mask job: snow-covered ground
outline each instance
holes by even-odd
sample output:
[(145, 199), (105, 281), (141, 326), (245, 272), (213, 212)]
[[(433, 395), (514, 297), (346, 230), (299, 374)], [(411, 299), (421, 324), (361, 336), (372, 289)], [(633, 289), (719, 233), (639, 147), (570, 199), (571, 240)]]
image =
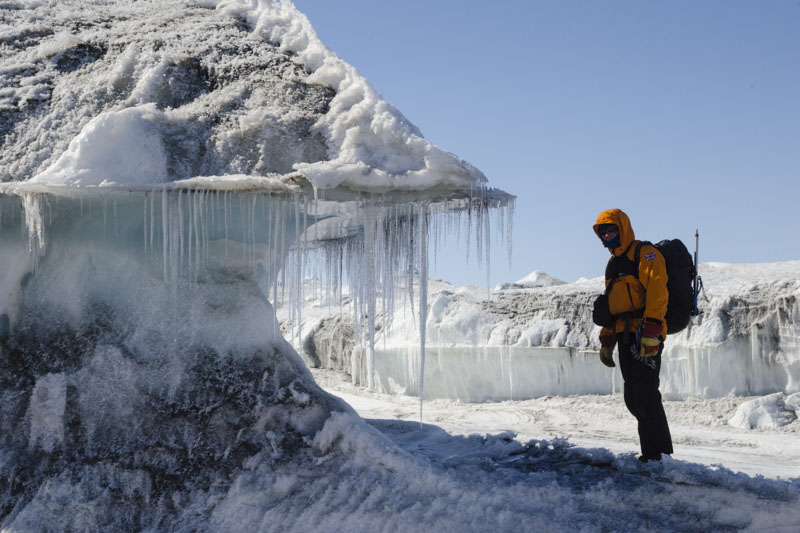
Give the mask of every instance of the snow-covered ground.
[[(624, 406), (618, 369), (605, 369), (596, 361), (595, 330), (587, 316), (588, 304), (602, 285), (601, 278), (566, 284), (537, 271), (519, 282), (498, 285), (488, 301), (486, 289), (453, 286), (441, 281), (431, 282), (425, 378), (426, 400), (421, 403), (416, 392), (401, 385), (418, 379), (421, 368), (418, 352), (419, 335), (411, 307), (405, 301), (393, 311), (394, 324), (380, 331), (375, 349), (375, 380), (369, 377), (368, 346), (358, 346), (357, 334), (348, 344), (341, 339), (354, 333), (332, 318), (339, 310), (323, 301), (324, 291), (309, 284), (304, 312), (306, 332), (293, 331), (324, 367), (311, 370), (318, 384), (353, 407), (366, 421), (411, 455), (460, 473), (478, 465), (499, 483), (510, 482), (516, 471), (548, 473), (559, 487), (594, 487), (594, 483), (630, 494), (631, 479), (644, 480), (659, 495), (656, 503), (648, 499), (654, 517), (688, 506), (712, 517), (713, 524), (681, 518), (663, 522), (634, 520), (637, 528), (671, 531), (735, 529), (789, 531), (800, 530), (800, 516), (795, 506), (772, 512), (762, 507), (773, 490), (795, 492), (800, 488), (800, 436), (796, 297), (800, 281), (800, 262), (752, 265), (702, 264), (706, 291), (700, 302), (703, 313), (686, 332), (669, 338), (661, 384), (676, 453), (655, 465), (638, 463), (639, 445), (635, 420)], [(504, 399), (514, 370), (533, 383), (526, 399)], [(619, 530), (604, 521), (605, 514), (626, 513), (623, 496), (618, 506), (608, 505), (596, 514), (597, 523), (586, 530)], [(533, 360), (515, 369), (503, 358), (513, 347)], [(475, 402), (446, 396), (454, 391), (467, 396), (500, 399)], [(582, 524), (583, 502), (572, 501), (575, 522)], [(741, 512), (754, 518), (737, 524), (726, 521)], [(603, 390), (589, 395), (580, 389), (588, 385)], [(459, 382), (458, 388), (442, 385), (448, 380)], [(695, 384), (693, 390), (680, 389), (687, 381)], [(596, 380), (581, 379), (581, 374), (595, 374)], [(400, 361), (392, 364), (380, 360), (394, 357)], [(505, 376), (491, 377), (498, 367)], [(526, 364), (535, 371), (523, 373)], [(349, 348), (352, 357), (341, 357)]]
[[(396, 442), (410, 451), (420, 448), (436, 448), (436, 452), (445, 455), (452, 453), (445, 445), (437, 445), (436, 436), (441, 429), (452, 435), (493, 435), (512, 431), (518, 441), (563, 439), (580, 448), (602, 448), (624, 456), (638, 454), (639, 446), (635, 420), (626, 409), (621, 394), (604, 395), (548, 396), (528, 400), (473, 403), (445, 400), (427, 400), (423, 408), (423, 428), (419, 427), (419, 403), (415, 397), (382, 394), (352, 383), (347, 375), (332, 370), (314, 369), (313, 374), (317, 383), (330, 392), (343, 399), (368, 421), (383, 420), (397, 420), (413, 422), (416, 430)], [(729, 424), (739, 407), (761, 398), (728, 396), (723, 398), (664, 401), (675, 448), (673, 459), (746, 473), (750, 476), (800, 480), (800, 420), (782, 426), (747, 429)]]
[[(514, 431), (520, 439), (564, 437), (580, 447), (600, 446), (618, 453), (634, 453), (638, 448), (635, 421), (623, 404), (619, 371), (600, 366), (595, 349), (597, 328), (591, 324), (589, 302), (602, 288), (601, 278), (566, 284), (537, 271), (521, 281), (497, 286), (488, 302), (486, 289), (456, 287), (441, 281), (431, 282), (425, 374), (426, 400), (422, 408), (423, 420), (458, 434)], [(721, 464), (730, 470), (771, 477), (800, 478), (798, 363), (800, 352), (797, 348), (798, 315), (796, 295), (800, 289), (800, 262), (751, 265), (701, 264), (706, 287), (700, 306), (703, 312), (684, 333), (668, 338), (662, 373), (662, 390), (676, 446), (676, 457), (708, 465)], [(391, 327), (380, 331), (375, 353), (375, 379), (363, 370), (368, 353), (355, 338), (349, 345), (324, 342), (328, 334), (340, 339), (348, 334), (338, 321), (324, 321), (340, 311), (324, 304), (323, 291), (309, 285), (303, 315), (305, 319), (302, 348), (314, 351), (320, 367), (336, 368), (347, 348), (353, 352), (348, 364), (339, 364), (337, 377), (317, 369), (317, 381), (349, 402), (365, 418), (420, 420), (418, 388), (406, 386), (418, 382), (421, 364), (416, 346), (419, 336), (410, 306), (399, 302)]]

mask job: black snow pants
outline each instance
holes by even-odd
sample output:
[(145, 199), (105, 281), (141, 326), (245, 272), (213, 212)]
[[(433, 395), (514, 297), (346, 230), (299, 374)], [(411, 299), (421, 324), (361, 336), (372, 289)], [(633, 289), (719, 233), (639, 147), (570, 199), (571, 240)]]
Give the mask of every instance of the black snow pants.
[(620, 334), (618, 344), (620, 367), (624, 382), (624, 398), (627, 408), (637, 420), (642, 456), (648, 459), (659, 458), (661, 454), (672, 454), (673, 450), (671, 436), (659, 389), (659, 376), (663, 346), (662, 341), (657, 355), (645, 358), (641, 357), (636, 333), (632, 332), (628, 335)]

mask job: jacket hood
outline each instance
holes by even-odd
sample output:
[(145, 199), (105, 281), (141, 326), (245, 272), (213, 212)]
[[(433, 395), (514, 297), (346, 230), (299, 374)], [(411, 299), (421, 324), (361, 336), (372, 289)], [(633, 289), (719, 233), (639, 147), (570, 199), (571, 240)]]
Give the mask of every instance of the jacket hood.
[(609, 209), (599, 214), (593, 228), (596, 235), (600, 224), (615, 224), (619, 228), (620, 246), (610, 251), (616, 256), (621, 255), (635, 239), (635, 235), (628, 217), (621, 209)]

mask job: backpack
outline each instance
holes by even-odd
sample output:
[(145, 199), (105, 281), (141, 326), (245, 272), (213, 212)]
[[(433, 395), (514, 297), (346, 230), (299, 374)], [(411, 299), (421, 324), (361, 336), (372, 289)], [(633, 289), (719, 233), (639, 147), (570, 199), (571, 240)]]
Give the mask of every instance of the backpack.
[[(622, 254), (618, 261), (611, 261), (607, 267), (606, 278), (611, 279), (624, 274), (630, 274), (638, 279), (638, 267), (640, 260), (641, 245), (650, 244), (660, 251), (665, 260), (666, 272), (668, 277), (667, 286), (669, 295), (666, 315), (667, 333), (672, 334), (682, 331), (689, 323), (695, 305), (693, 281), (696, 275), (696, 271), (692, 256), (680, 239), (664, 240), (652, 245), (649, 241), (641, 241), (636, 245), (633, 262), (625, 258), (627, 254)], [(595, 301), (593, 315), (594, 323), (606, 327), (613, 325), (614, 318), (608, 311), (607, 294), (603, 294)], [(641, 316), (642, 309), (638, 313), (634, 312), (634, 316)]]
[[(696, 275), (696, 269), (691, 255), (681, 240), (676, 239), (664, 240), (652, 245), (661, 252), (665, 260), (667, 276), (668, 276), (667, 287), (669, 295), (668, 304), (665, 320), (667, 325), (667, 334), (673, 334), (682, 331), (689, 323), (694, 305), (694, 293), (693, 282)], [(634, 261), (638, 266), (640, 258), (640, 249), (643, 244), (653, 244), (642, 240), (637, 246), (634, 256)], [(636, 276), (638, 280), (638, 270)]]

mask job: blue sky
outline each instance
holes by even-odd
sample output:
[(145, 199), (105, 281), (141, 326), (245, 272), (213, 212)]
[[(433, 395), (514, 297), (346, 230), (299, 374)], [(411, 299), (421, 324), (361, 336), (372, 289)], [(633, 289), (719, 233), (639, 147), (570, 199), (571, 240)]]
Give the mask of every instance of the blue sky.
[[(562, 0), (539, 1), (409, 0), (398, 2), (367, 0), (294, 0), (327, 45), (356, 68), (432, 142), (481, 168), (492, 184), (517, 196), (511, 267), (504, 246), (493, 246), (490, 284), (517, 280), (538, 269), (566, 281), (602, 275), (608, 255), (590, 229), (598, 212), (617, 207), (629, 213), (637, 237), (654, 241), (679, 237), (692, 249), (695, 228), (701, 229), (700, 260), (743, 263), (800, 260), (800, 68), (800, 0), (673, 0), (669, 2)], [(486, 273), (472, 259), (466, 268), (462, 249), (440, 251), (433, 275), (458, 284), (486, 285)]]

